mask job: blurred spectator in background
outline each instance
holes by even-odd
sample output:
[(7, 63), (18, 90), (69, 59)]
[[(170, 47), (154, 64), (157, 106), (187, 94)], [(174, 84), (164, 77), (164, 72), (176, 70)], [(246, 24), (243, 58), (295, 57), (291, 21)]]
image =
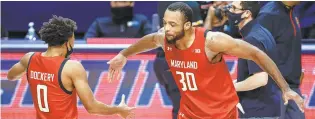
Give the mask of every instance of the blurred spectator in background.
[(309, 31), (305, 34), (305, 38), (311, 39), (315, 39), (315, 24), (314, 24), (310, 27), (304, 29), (309, 29), (306, 31)]
[[(239, 113), (239, 118), (244, 119), (277, 119), (280, 115), (280, 107), (281, 93), (279, 93), (276, 83), (272, 79), (270, 76), (268, 79), (268, 74), (261, 69), (256, 63), (250, 60), (246, 60), (238, 57), (237, 76), (237, 83), (234, 84), (235, 88), (238, 93), (239, 101), (243, 107), (245, 113)], [(276, 48), (275, 40), (274, 39), (270, 32), (255, 21), (260, 9), (260, 2), (256, 1), (234, 1), (229, 8), (228, 19), (233, 22), (236, 27), (238, 27), (244, 41), (245, 41), (265, 52), (276, 64), (278, 64)]]
[(238, 28), (233, 25), (233, 23), (228, 22), (227, 13), (228, 9), (227, 9), (229, 5), (232, 2), (222, 1), (216, 1), (212, 2), (199, 2), (202, 14), (203, 17), (204, 15), (205, 21), (204, 27), (207, 29), (214, 31), (218, 31), (226, 33), (235, 38), (241, 38), (241, 36), (238, 30)]
[(313, 1), (302, 1), (295, 9), (298, 11), (299, 15), (300, 26), (302, 31), (302, 37), (305, 39), (315, 39), (315, 2)]
[(222, 1), (214, 1), (212, 5), (209, 6), (205, 21), (205, 23), (204, 27), (207, 29), (212, 30), (213, 27), (221, 27), (225, 25), (223, 24), (225, 24), (227, 20), (227, 16), (225, 15), (226, 13), (226, 9), (223, 8), (229, 3), (225, 1), (221, 2)]
[(227, 20), (227, 18), (226, 13), (227, 9), (223, 8), (229, 3), (225, 1), (222, 2), (218, 1), (214, 1), (212, 5), (209, 6), (205, 21), (204, 27), (207, 29), (212, 30), (214, 30), (214, 28), (217, 28), (216, 32), (217, 31), (223, 31), (223, 28)]
[[(300, 23), (298, 18), (299, 14), (294, 10), (296, 5), (300, 4), (300, 1), (275, 1), (273, 2), (269, 2), (261, 8), (260, 12), (257, 18), (258, 22), (264, 27), (270, 31), (276, 42), (279, 63), (278, 67), (284, 77), (288, 83), (291, 89), (301, 95), (301, 92), (299, 88), (303, 75), (301, 64), (301, 44), (302, 36), (300, 27)], [(305, 119), (304, 113), (300, 111), (297, 105), (294, 102), (290, 101), (287, 105), (282, 105), (281, 110), (281, 115), (280, 119)]]
[(84, 38), (103, 37), (118, 37), (139, 38), (150, 33), (151, 33), (151, 26), (146, 16), (145, 16), (141, 14), (134, 14), (133, 12), (133, 8), (135, 3), (131, 1), (110, 1), (112, 17), (105, 17), (97, 18), (91, 25), (88, 30), (85, 34)]
[(8, 31), (3, 27), (5, 26), (1, 25), (1, 40), (7, 40), (8, 38)]
[[(165, 55), (163, 50), (160, 47), (157, 51), (157, 55), (155, 60), (154, 63), (154, 70), (159, 83), (165, 88), (168, 95), (168, 96), (172, 102), (173, 109), (172, 112), (172, 119), (177, 119), (177, 117), (179, 109), (180, 97), (180, 93), (178, 88), (174, 80), (170, 71), (167, 63), (165, 59)], [(193, 21), (192, 25), (195, 26), (202, 26), (203, 24), (203, 19), (201, 18), (199, 5), (197, 2), (193, 1), (187, 1), (183, 3), (185, 3), (189, 5), (192, 8), (193, 12)], [(168, 2), (164, 1), (162, 2), (158, 2), (158, 14), (160, 18), (160, 23), (161, 27), (163, 25), (162, 20), (163, 22), (164, 13), (167, 7), (174, 2)]]

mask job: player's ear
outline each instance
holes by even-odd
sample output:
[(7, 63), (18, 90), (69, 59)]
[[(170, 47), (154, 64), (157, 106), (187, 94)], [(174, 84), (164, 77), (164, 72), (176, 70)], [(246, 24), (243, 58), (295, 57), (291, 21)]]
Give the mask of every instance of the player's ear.
[(187, 21), (184, 25), (184, 30), (187, 30), (191, 28), (192, 27), (192, 23), (188, 21), (188, 23)]

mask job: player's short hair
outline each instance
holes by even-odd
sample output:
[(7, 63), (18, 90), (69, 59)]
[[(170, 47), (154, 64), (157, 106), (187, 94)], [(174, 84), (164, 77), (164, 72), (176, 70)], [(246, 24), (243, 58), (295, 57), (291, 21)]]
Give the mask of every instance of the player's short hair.
[(77, 30), (76, 22), (68, 18), (64, 18), (60, 16), (53, 15), (53, 16), (48, 22), (44, 22), (39, 32), (41, 39), (50, 46), (59, 46), (63, 44), (68, 41), (69, 38), (72, 37), (73, 34), (75, 30)]
[(185, 3), (181, 2), (177, 2), (170, 4), (167, 8), (167, 10), (172, 11), (180, 11), (184, 16), (186, 21), (188, 21), (192, 23), (193, 13), (193, 11), (190, 6)]
[(259, 1), (241, 1), (240, 5), (241, 5), (244, 10), (248, 10), (251, 11), (253, 19), (255, 19), (257, 16), (260, 10), (260, 6), (261, 8), (260, 3)]

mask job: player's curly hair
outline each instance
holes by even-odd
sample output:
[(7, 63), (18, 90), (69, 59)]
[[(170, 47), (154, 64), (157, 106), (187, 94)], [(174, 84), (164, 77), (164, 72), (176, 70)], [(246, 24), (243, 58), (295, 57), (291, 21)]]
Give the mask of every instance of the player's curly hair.
[(76, 22), (68, 18), (64, 18), (60, 16), (53, 15), (53, 19), (52, 17), (48, 22), (44, 22), (39, 32), (41, 39), (50, 46), (59, 46), (63, 44), (68, 41), (69, 38), (72, 37), (73, 33), (77, 30)]

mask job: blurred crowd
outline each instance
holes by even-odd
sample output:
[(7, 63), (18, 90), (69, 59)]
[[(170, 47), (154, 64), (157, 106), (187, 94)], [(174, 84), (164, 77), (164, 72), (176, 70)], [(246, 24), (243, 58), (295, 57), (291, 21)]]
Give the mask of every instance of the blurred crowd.
[[(145, 35), (156, 31), (156, 28), (151, 27), (162, 27), (162, 21), (163, 13), (166, 8), (171, 2), (164, 1), (158, 2), (158, 11), (160, 25), (158, 26), (148, 19), (145, 15), (133, 12), (133, 9), (136, 2), (126, 1), (111, 1), (110, 4), (111, 8), (106, 8), (111, 11), (111, 16), (98, 17), (98, 18), (94, 20), (84, 34), (84, 37), (77, 37), (80, 39), (84, 39), (96, 37), (118, 37), (139, 38)], [(228, 7), (231, 2), (225, 1), (204, 1), (200, 2), (194, 1), (185, 2), (190, 5), (194, 12), (194, 21), (193, 25), (198, 26), (204, 27), (211, 30), (224, 32), (236, 38), (240, 38), (241, 37), (237, 29), (229, 24), (227, 15), (226, 14)], [(315, 39), (315, 6), (314, 2), (305, 1), (294, 7), (294, 11), (299, 13), (299, 19), (301, 23), (308, 22), (301, 26), (302, 35), (303, 39)], [(1, 39), (7, 39), (11, 37), (16, 38), (20, 36), (13, 36), (16, 34), (10, 34), (11, 31), (7, 31), (1, 24)], [(262, 6), (269, 2), (266, 1), (261, 1)], [(25, 35), (26, 35), (28, 31), (25, 31)]]
[[(265, 1), (261, 1), (261, 9), (256, 6), (246, 5), (238, 5), (239, 9), (227, 1), (204, 1), (200, 2), (194, 1), (185, 1), (193, 10), (193, 26), (203, 27), (209, 30), (223, 32), (235, 38), (241, 38), (245, 39), (252, 35), (249, 32), (256, 22), (249, 23), (252, 21), (257, 21), (270, 32), (271, 40), (275, 39), (280, 50), (284, 55), (280, 58), (284, 59), (285, 65), (284, 72), (290, 72), (284, 75), (285, 76), (299, 79), (301, 75), (301, 64), (292, 62), (300, 62), (301, 50), (300, 52), (301, 39), (315, 39), (315, 3), (310, 1), (294, 2), (286, 1), (286, 3), (278, 1), (273, 3)], [(77, 38), (86, 40), (90, 38), (139, 38), (156, 31), (163, 27), (162, 21), (165, 10), (172, 2), (162, 1), (158, 3), (158, 9), (156, 14), (152, 15), (152, 22), (144, 14), (136, 13), (135, 14), (134, 9), (136, 2), (128, 1), (111, 1), (110, 4), (111, 7), (106, 9), (111, 11), (111, 16), (107, 16), (99, 17), (94, 20), (81, 38), (75, 37)], [(159, 49), (154, 64), (155, 73), (159, 83), (164, 87), (173, 105), (173, 119), (176, 118), (179, 108), (180, 93), (171, 74), (165, 59), (165, 55), (162, 49)], [(12, 35), (1, 25), (1, 39), (10, 39), (10, 37), (17, 37)], [(251, 18), (247, 18), (248, 23), (243, 23), (245, 18), (241, 17), (246, 10), (251, 12), (250, 13)], [(278, 7), (278, 11), (272, 11), (273, 9), (264, 6), (266, 5)], [(35, 35), (34, 29), (30, 29), (24, 33), (28, 36), (34, 31)], [(262, 38), (258, 32), (255, 36)], [(243, 21), (242, 26), (238, 26), (242, 20)], [(300, 83), (296, 83), (296, 87), (298, 87)], [(290, 71), (296, 72), (291, 74)], [(30, 28), (33, 24), (29, 24)], [(305, 23), (302, 26), (301, 23)]]

